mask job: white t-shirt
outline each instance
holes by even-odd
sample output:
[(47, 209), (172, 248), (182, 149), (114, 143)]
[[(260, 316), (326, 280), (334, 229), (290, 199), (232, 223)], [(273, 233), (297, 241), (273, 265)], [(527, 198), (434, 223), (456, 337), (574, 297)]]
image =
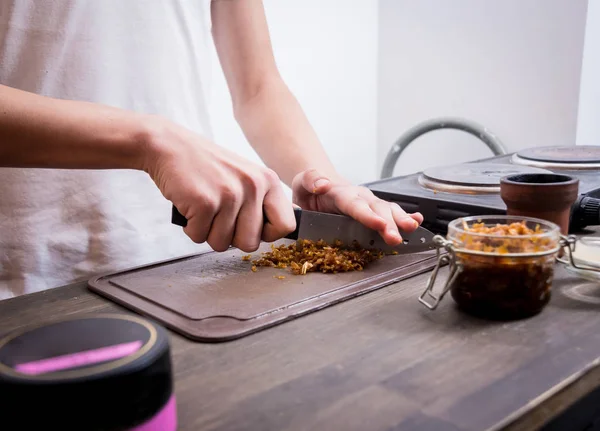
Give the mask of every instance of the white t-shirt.
[[(56, 98), (91, 101), (147, 113), (159, 114), (206, 136), (211, 134), (206, 99), (210, 69), (210, 0), (0, 0), (0, 84)], [(190, 241), (180, 227), (171, 224), (171, 203), (165, 199), (147, 174), (137, 171), (115, 170), (86, 171), (82, 170), (0, 169), (0, 299), (51, 288), (88, 278), (95, 274), (141, 265), (207, 249)]]

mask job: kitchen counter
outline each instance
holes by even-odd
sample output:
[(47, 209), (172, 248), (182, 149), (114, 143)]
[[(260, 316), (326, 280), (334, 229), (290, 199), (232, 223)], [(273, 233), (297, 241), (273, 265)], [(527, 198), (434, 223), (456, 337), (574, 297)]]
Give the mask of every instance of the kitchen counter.
[[(447, 430), (536, 430), (552, 416), (568, 422), (568, 430), (582, 429), (589, 422), (587, 404), (600, 409), (596, 391), (600, 384), (600, 286), (577, 278), (558, 265), (552, 299), (543, 313), (531, 319), (509, 323), (492, 323), (468, 317), (457, 311), (449, 295), (435, 312), (430, 311), (417, 302), (429, 275), (424, 274), (244, 338), (221, 344), (204, 344), (192, 342), (175, 334), (171, 336), (180, 426), (180, 430)], [(128, 312), (122, 308), (88, 291), (85, 282), (0, 302), (0, 329), (2, 333), (58, 316), (104, 312)]]

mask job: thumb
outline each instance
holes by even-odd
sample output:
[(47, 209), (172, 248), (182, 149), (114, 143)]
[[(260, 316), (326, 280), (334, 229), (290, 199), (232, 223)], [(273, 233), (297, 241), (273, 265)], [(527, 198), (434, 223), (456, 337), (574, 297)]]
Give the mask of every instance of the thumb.
[(329, 191), (331, 187), (331, 183), (330, 179), (325, 176), (320, 174), (316, 169), (312, 169), (304, 172), (301, 179), (302, 186), (308, 193), (313, 194), (323, 194)]

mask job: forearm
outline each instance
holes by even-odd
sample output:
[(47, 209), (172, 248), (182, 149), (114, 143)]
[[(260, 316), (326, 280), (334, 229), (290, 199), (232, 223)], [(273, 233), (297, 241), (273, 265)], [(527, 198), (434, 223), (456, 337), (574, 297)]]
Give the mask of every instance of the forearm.
[(316, 169), (333, 180), (337, 180), (339, 176), (327, 156), (307, 118), (295, 98), (281, 79), (274, 60), (264, 9), (261, 0), (227, 1), (213, 0), (212, 5), (213, 38), (232, 98), (236, 118), (248, 140), (264, 162), (277, 173), (286, 184), (290, 186), (295, 175), (308, 169)]
[(280, 177), (286, 184), (290, 185), (295, 175), (308, 169), (316, 169), (322, 174), (335, 181), (343, 181), (330, 160), (297, 100), (284, 83), (277, 79), (272, 79), (270, 83), (265, 84), (252, 98), (234, 107), (236, 118), (249, 142), (257, 152), (265, 164), (278, 173)]
[(143, 165), (140, 155), (146, 142), (146, 127), (140, 115), (122, 110), (92, 103), (54, 99), (0, 85), (0, 167), (62, 168), (67, 169), (141, 169)]

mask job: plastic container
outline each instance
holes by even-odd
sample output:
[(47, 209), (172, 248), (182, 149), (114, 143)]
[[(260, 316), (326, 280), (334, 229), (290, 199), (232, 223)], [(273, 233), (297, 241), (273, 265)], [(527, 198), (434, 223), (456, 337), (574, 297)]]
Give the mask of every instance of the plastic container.
[[(560, 228), (557, 224), (540, 219), (514, 216), (476, 216), (453, 220), (449, 225), (446, 239), (437, 235), (436, 240), (448, 253), (441, 256), (426, 288), (419, 300), (431, 309), (435, 309), (445, 294), (450, 291), (453, 299), (462, 311), (481, 318), (497, 320), (509, 320), (530, 317), (540, 313), (551, 299), (551, 289), (557, 255), (562, 246)], [(440, 295), (436, 296), (433, 292), (433, 286), (440, 266), (446, 263), (450, 265), (450, 274)], [(426, 301), (425, 296), (435, 299), (433, 304)]]
[(0, 408), (2, 412), (2, 430), (35, 429), (86, 430), (175, 431), (177, 427), (176, 410), (168, 335), (162, 327), (137, 316), (112, 314), (60, 319), (44, 325), (29, 328), (9, 334), (0, 340)]

